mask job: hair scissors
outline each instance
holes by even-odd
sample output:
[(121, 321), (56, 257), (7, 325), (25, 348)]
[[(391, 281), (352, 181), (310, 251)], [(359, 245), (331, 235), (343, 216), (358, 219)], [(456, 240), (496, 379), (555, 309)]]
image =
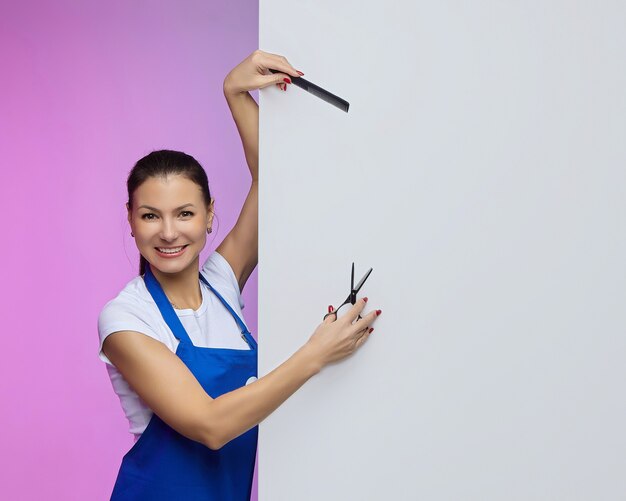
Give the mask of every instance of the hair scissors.
[[(340, 308), (349, 303), (353, 305), (356, 303), (357, 294), (373, 270), (373, 268), (370, 268), (355, 287), (354, 284), (354, 262), (352, 263), (351, 280), (351, 291), (349, 295), (343, 303), (335, 310), (324, 315), (324, 320), (330, 315), (337, 315)], [(362, 318), (359, 314), (358, 319)]]

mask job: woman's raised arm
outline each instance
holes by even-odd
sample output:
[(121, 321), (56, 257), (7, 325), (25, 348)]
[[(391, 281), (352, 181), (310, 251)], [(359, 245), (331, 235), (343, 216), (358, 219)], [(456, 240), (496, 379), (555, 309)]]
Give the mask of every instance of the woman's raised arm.
[[(294, 69), (284, 57), (257, 50), (238, 65), (227, 75), (224, 81), (223, 90), (243, 144), (245, 156), (252, 178), (252, 184), (236, 224), (216, 250), (229, 262), (235, 274), (241, 291), (258, 262), (258, 143), (259, 113), (258, 106), (248, 91), (274, 85), (287, 85), (286, 80), (290, 81), (289, 75), (297, 77), (302, 73)], [(269, 68), (284, 72), (271, 74)]]

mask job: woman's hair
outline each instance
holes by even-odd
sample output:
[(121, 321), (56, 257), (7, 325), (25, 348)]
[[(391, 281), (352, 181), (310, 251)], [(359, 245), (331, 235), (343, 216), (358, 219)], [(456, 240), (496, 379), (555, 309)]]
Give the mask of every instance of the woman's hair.
[[(160, 177), (164, 178), (169, 175), (181, 175), (195, 183), (201, 188), (203, 199), (207, 207), (212, 202), (206, 172), (197, 160), (191, 156), (179, 151), (167, 150), (154, 151), (140, 159), (131, 170), (127, 179), (128, 207), (132, 212), (133, 206), (133, 197), (135, 190), (149, 178)], [(139, 274), (143, 275), (145, 271), (146, 259), (140, 254)]]

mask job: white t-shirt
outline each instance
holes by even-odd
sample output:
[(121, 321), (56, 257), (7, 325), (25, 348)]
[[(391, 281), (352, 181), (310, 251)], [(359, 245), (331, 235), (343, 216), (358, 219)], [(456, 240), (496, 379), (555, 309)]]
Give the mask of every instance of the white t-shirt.
[[(104, 306), (98, 318), (99, 346), (99, 357), (106, 365), (113, 388), (120, 400), (124, 412), (130, 424), (130, 433), (135, 434), (135, 442), (144, 431), (153, 415), (152, 411), (130, 387), (122, 375), (102, 351), (103, 340), (111, 333), (124, 330), (138, 331), (164, 343), (174, 353), (179, 343), (166, 323), (146, 286), (142, 276), (137, 276), (127, 284), (121, 292)], [(239, 349), (250, 349), (248, 343), (241, 337), (241, 333), (235, 320), (219, 299), (201, 280), (202, 304), (198, 310), (188, 309), (174, 310), (179, 318), (194, 346)], [(204, 276), (211, 285), (243, 320), (242, 311), (244, 304), (234, 272), (226, 259), (215, 251), (206, 260), (201, 269)]]

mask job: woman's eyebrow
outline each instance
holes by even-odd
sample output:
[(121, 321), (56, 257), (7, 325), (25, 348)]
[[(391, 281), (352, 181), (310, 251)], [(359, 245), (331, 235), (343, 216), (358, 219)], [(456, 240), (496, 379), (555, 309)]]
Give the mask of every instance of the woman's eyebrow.
[[(150, 206), (144, 205), (142, 205), (138, 207), (138, 209), (143, 208), (145, 208), (156, 212), (160, 212), (160, 210)], [(194, 207), (195, 207), (194, 204), (190, 203), (183, 205), (173, 210), (173, 212), (175, 212), (189, 206)]]

